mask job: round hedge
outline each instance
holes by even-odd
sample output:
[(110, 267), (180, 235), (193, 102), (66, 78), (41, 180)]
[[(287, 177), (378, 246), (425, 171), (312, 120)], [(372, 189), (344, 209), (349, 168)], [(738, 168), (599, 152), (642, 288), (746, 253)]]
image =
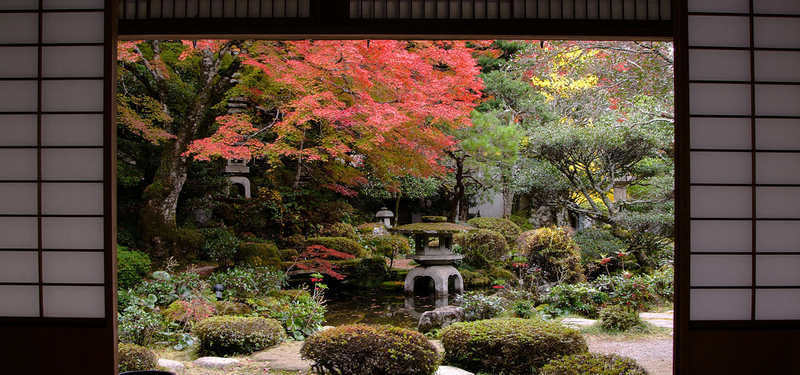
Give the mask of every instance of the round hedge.
[(470, 219), (467, 223), (478, 228), (492, 230), (500, 233), (505, 238), (508, 245), (513, 245), (517, 238), (522, 232), (522, 230), (517, 224), (510, 220), (501, 218), (487, 217), (478, 217)]
[(285, 331), (277, 320), (260, 317), (216, 316), (204, 320), (196, 324), (193, 329), (199, 340), (199, 353), (206, 355), (224, 356), (235, 354), (250, 354), (276, 345), (285, 339)]
[(517, 247), (523, 254), (527, 254), (529, 264), (538, 266), (544, 273), (548, 281), (555, 282), (562, 282), (575, 283), (584, 281), (584, 270), (581, 264), (580, 250), (571, 235), (571, 229), (552, 226), (525, 232), (520, 235), (517, 241)]
[(642, 323), (638, 315), (635, 311), (630, 311), (626, 308), (619, 306), (611, 305), (613, 306), (607, 306), (599, 311), (600, 324), (603, 330), (614, 332), (626, 331), (631, 328)]
[(461, 246), (461, 252), (464, 256), (464, 262), (476, 268), (490, 268), (499, 264), (502, 259), (508, 252), (508, 247), (505, 238), (497, 231), (486, 229), (478, 229), (480, 230), (457, 234), (454, 237), (454, 242)]
[(587, 374), (606, 375), (648, 375), (647, 371), (632, 359), (614, 354), (585, 353), (577, 355), (567, 356), (552, 361), (540, 369), (539, 375), (583, 375)]
[(156, 370), (158, 367), (158, 359), (154, 352), (148, 348), (133, 344), (120, 343), (118, 347), (119, 372), (146, 370)]
[(420, 333), (402, 328), (385, 325), (368, 325), (356, 324), (341, 326), (324, 330), (313, 335), (304, 342), (300, 352), (303, 359), (312, 360), (315, 371), (321, 374), (327, 371), (334, 374), (347, 375), (388, 375), (411, 374), (430, 375), (435, 373), (438, 367), (438, 355), (432, 343)]
[(482, 372), (496, 374), (530, 374), (532, 369), (538, 369), (551, 360), (563, 355), (568, 355), (586, 352), (588, 348), (585, 340), (579, 331), (554, 323), (518, 318), (494, 319), (454, 324), (441, 331), (441, 341), (446, 353), (444, 362), (474, 373)]

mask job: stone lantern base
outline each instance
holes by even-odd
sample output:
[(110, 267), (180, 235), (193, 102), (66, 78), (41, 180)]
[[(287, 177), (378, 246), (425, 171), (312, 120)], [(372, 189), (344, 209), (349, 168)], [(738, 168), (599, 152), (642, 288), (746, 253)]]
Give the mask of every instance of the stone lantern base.
[(448, 290), (449, 280), (451, 276), (455, 276), (455, 292), (459, 293), (463, 293), (464, 289), (463, 284), (463, 279), (457, 269), (451, 265), (432, 265), (428, 266), (422, 265), (414, 268), (408, 273), (405, 279), (404, 288), (405, 293), (409, 294), (413, 294), (416, 280), (420, 277), (430, 277), (433, 281), (436, 295), (448, 295)]

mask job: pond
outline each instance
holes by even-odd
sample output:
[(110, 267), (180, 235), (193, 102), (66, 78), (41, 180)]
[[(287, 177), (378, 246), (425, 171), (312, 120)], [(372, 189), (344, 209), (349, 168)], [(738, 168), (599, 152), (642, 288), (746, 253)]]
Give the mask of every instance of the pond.
[(401, 293), (393, 293), (377, 290), (372, 291), (366, 290), (332, 290), (326, 292), (326, 303), (327, 311), (325, 315), (326, 321), (325, 325), (336, 326), (348, 324), (386, 324), (416, 330), (419, 319), (423, 313), (448, 304), (448, 296), (438, 298), (434, 295), (424, 296), (406, 296)]

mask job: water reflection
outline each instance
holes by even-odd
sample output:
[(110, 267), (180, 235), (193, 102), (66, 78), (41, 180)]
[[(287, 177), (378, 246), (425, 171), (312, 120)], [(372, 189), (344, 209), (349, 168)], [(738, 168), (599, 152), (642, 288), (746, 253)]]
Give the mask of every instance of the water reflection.
[(416, 330), (419, 319), (424, 312), (448, 305), (449, 300), (448, 296), (437, 296), (433, 294), (425, 296), (405, 296), (401, 294), (392, 294), (373, 292), (365, 292), (357, 294), (350, 294), (342, 292), (333, 292), (328, 294), (326, 303), (327, 311), (325, 315), (326, 325), (337, 326), (347, 324), (386, 324)]

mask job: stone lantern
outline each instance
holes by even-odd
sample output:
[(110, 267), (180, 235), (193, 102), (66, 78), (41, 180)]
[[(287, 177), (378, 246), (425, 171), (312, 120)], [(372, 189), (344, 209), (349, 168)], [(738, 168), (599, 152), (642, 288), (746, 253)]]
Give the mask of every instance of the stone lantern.
[(391, 226), (391, 219), (395, 217), (394, 216), (393, 212), (389, 211), (386, 206), (382, 207), (380, 211), (376, 213), (375, 217), (380, 221), (382, 221), (384, 225), (387, 229), (392, 227)]
[(474, 227), (446, 222), (446, 218), (437, 216), (422, 216), (423, 222), (404, 225), (393, 228), (392, 231), (400, 234), (413, 235), (415, 246), (415, 254), (406, 257), (412, 259), (421, 265), (412, 269), (406, 277), (404, 289), (407, 294), (413, 294), (416, 281), (421, 277), (430, 277), (433, 282), (436, 295), (447, 295), (449, 280), (454, 277), (455, 290), (458, 294), (463, 292), (463, 279), (457, 269), (452, 265), (456, 260), (460, 260), (464, 256), (453, 253), (452, 249), (454, 233), (478, 230)]

